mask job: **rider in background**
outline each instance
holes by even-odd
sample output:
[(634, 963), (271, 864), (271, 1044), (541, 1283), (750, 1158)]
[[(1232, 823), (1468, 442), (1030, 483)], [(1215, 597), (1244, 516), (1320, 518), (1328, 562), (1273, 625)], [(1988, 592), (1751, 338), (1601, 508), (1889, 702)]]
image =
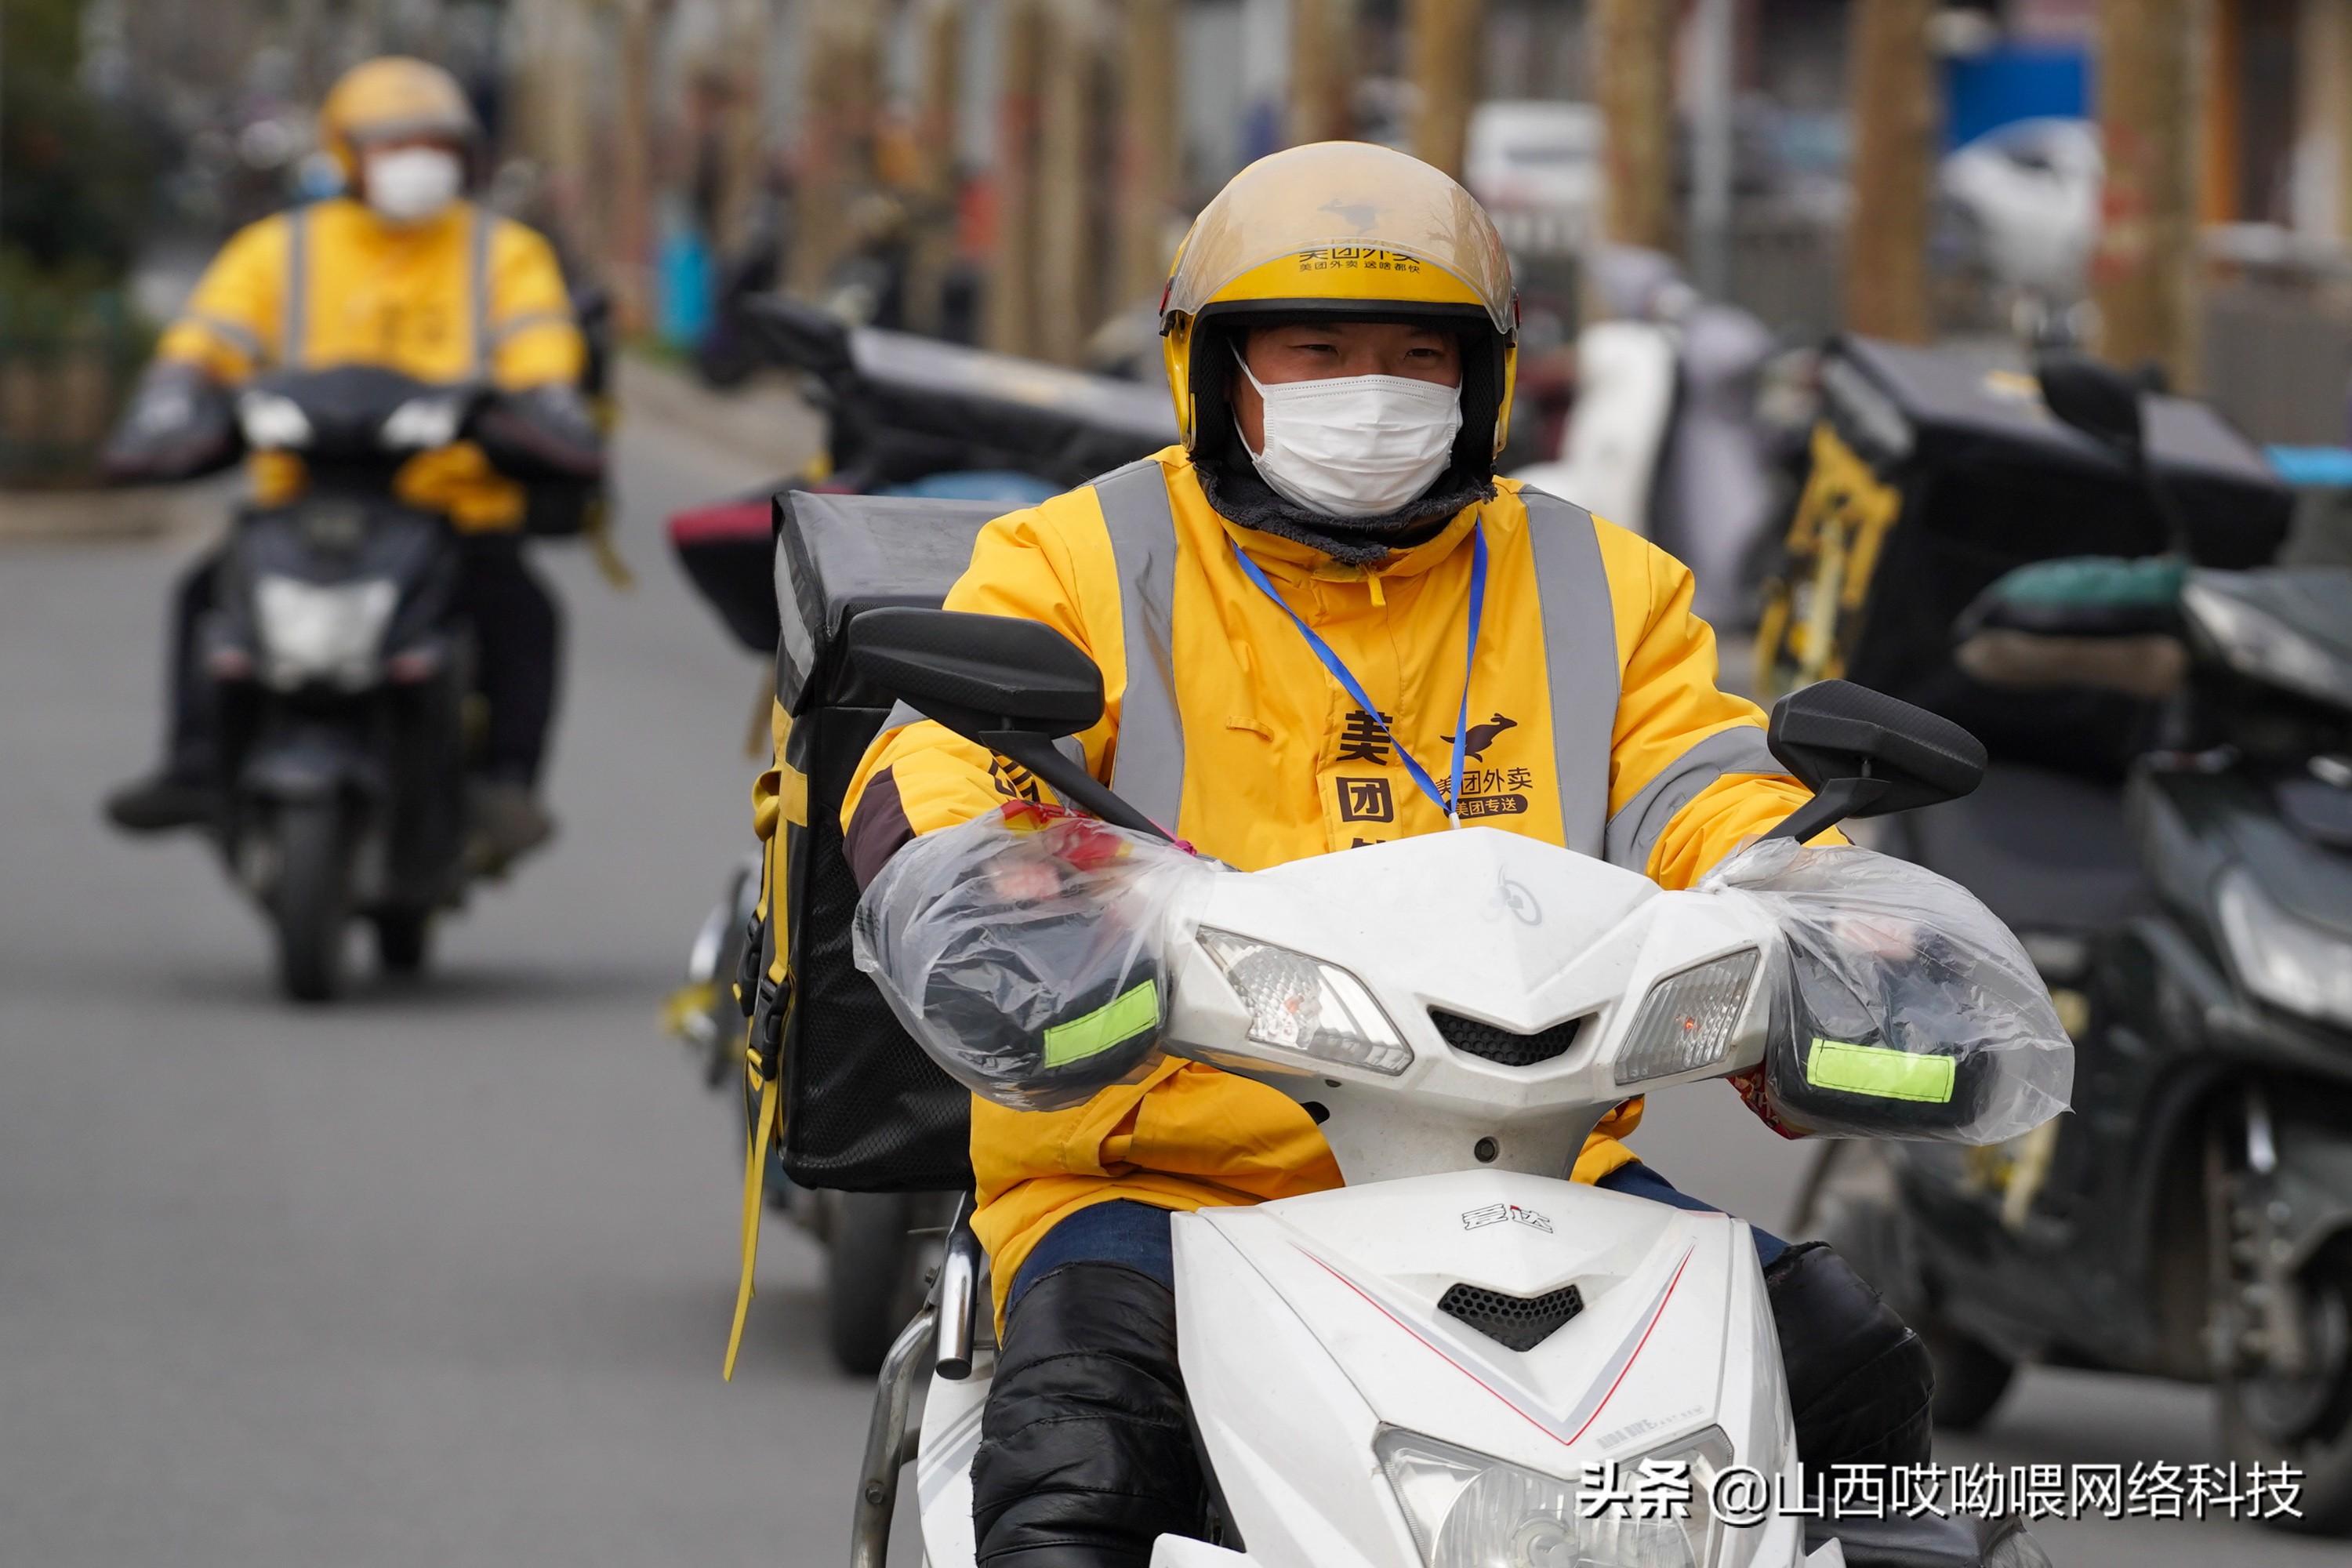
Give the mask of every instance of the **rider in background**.
[[(553, 251), (541, 235), (465, 199), (479, 136), (475, 114), (450, 74), (420, 59), (387, 56), (353, 68), (330, 91), (320, 114), (320, 135), (351, 194), (311, 202), (250, 225), (224, 246), (164, 338), (108, 458), (116, 479), (171, 479), (185, 447), (170, 436), (174, 421), (255, 375), (271, 371), (370, 364), (436, 384), (485, 383), (546, 440), (593, 458), (601, 438), (578, 388), (587, 353)], [(446, 516), (463, 539), (463, 600), (476, 633), (488, 734), (471, 804), (477, 864), (492, 869), (547, 840), (554, 827), (537, 794), (556, 698), (560, 626), (557, 605), (521, 554), (526, 487), (496, 472), (478, 446), (461, 442), (413, 458), (397, 478), (401, 500)], [(184, 575), (174, 596), (168, 745), (162, 767), (109, 795), (107, 816), (126, 831), (155, 831), (209, 821), (219, 790), (205, 679), (193, 648), (196, 628), (213, 602), (215, 556), (205, 556)], [(300, 460), (283, 453), (257, 453), (249, 465), (256, 504), (280, 504), (302, 488)]]

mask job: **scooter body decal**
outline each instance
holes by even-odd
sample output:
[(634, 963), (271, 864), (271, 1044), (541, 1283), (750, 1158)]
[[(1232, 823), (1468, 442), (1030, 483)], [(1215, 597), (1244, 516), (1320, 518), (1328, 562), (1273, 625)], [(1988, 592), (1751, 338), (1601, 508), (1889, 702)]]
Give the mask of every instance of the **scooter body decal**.
[(1564, 1446), (1572, 1446), (1585, 1436), (1622, 1382), (1658, 1323), (1696, 1247), (1689, 1245), (1647, 1309), (1638, 1316), (1575, 1407), (1563, 1418), (1555, 1419), (1543, 1413), (1541, 1397), (1505, 1365), (1469, 1346), (1433, 1323), (1416, 1323), (1420, 1314), (1403, 1304), (1381, 1300), (1381, 1296), (1303, 1247), (1297, 1250), (1387, 1319), (1526, 1421)]

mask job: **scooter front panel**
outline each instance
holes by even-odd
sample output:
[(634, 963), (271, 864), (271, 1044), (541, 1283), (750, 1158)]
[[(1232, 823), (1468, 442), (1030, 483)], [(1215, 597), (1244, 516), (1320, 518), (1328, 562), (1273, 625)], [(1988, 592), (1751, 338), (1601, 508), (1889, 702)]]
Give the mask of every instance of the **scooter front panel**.
[[(1244, 1410), (1246, 1430), (1232, 1440), (1238, 1468), (1299, 1474), (1304, 1453), (1334, 1451), (1319, 1467), (1365, 1478), (1349, 1490), (1392, 1526), (1394, 1562), (1418, 1561), (1371, 1446), (1381, 1428), (1397, 1426), (1549, 1475), (1578, 1479), (1586, 1465), (1632, 1464), (1719, 1427), (1738, 1463), (1776, 1476), (1793, 1459), (1783, 1379), (1750, 1235), (1743, 1223), (1575, 1184), (1500, 1173), (1462, 1173), (1202, 1214), (1178, 1222), (1180, 1311), (1188, 1388), (1202, 1413)], [(1479, 1327), (1476, 1291), (1522, 1303), (1549, 1298), (1561, 1321), (1521, 1350)], [(1771, 1526), (1731, 1531), (1724, 1563), (1794, 1561), (1795, 1530)], [(1339, 1421), (1340, 1402), (1324, 1387), (1336, 1373), (1367, 1414)], [(1256, 1515), (1234, 1500), (1254, 1556), (1278, 1563), (1252, 1533)], [(1334, 1510), (1320, 1487), (1301, 1489), (1328, 1514)], [(1525, 1324), (1505, 1322), (1499, 1331), (1519, 1339)]]

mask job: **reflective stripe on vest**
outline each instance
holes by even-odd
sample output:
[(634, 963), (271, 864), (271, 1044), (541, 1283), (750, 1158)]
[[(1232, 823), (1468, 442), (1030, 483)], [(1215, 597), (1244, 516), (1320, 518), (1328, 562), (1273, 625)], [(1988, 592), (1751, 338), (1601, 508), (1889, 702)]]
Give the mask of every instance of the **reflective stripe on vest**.
[(1125, 682), (1110, 785), (1122, 797), (1171, 833), (1179, 832), (1185, 752), (1175, 689), (1172, 633), (1174, 565), (1178, 549), (1175, 521), (1163, 469), (1155, 459), (1146, 458), (1105, 475), (1093, 483), (1108, 532), (1119, 584)]
[(1670, 821), (1700, 793), (1724, 777), (1749, 773), (1778, 774), (1786, 771), (1769, 752), (1765, 731), (1752, 724), (1742, 724), (1700, 739), (1658, 773), (1608, 820), (1604, 857), (1614, 865), (1645, 873), (1657, 838)]
[[(468, 305), (472, 333), (472, 376), (486, 380), (490, 372), (490, 260), (498, 216), (468, 203), (471, 226), (468, 279)], [(307, 336), (309, 279), (308, 258), (309, 206), (298, 206), (288, 212), (288, 263), (283, 317), (278, 363), (287, 368), (299, 367)]]
[(1614, 613), (1593, 519), (1588, 510), (1546, 493), (1524, 489), (1519, 496), (1527, 512), (1532, 560), (1537, 577), (1563, 837), (1565, 847), (1596, 858), (1602, 853), (1608, 815), (1610, 768), (1622, 676), (1617, 661)]
[(489, 281), (490, 254), (498, 216), (477, 205), (470, 205), (469, 214), (472, 223), (469, 289), (473, 341), (473, 374), (476, 379), (488, 379), (490, 368), (490, 311)]
[(298, 367), (306, 340), (308, 317), (308, 236), (310, 211), (308, 205), (296, 207), (288, 214), (288, 258), (283, 315), (277, 360), (280, 367)]
[[(1564, 840), (1568, 847), (1596, 857), (1603, 852), (1608, 818), (1609, 770), (1619, 689), (1613, 613), (1592, 519), (1587, 511), (1541, 492), (1523, 491), (1538, 590)], [(1181, 791), (1184, 748), (1174, 686), (1171, 628), (1175, 525), (1163, 472), (1156, 461), (1147, 460), (1107, 476), (1095, 486), (1108, 529), (1120, 580), (1128, 688), (1124, 695), (1112, 787), (1148, 815), (1173, 830)], [(1159, 680), (1139, 681), (1139, 650), (1149, 657)]]

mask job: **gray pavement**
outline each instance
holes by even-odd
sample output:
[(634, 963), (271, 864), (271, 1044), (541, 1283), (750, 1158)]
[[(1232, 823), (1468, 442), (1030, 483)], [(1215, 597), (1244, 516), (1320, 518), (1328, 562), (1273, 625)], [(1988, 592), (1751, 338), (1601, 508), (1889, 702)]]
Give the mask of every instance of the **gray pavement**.
[[(654, 1026), (688, 937), (747, 832), (742, 737), (756, 674), (678, 581), (657, 541), (667, 509), (762, 476), (741, 454), (642, 420), (624, 430), (619, 480), (638, 591), (614, 595), (575, 551), (546, 552), (571, 611), (572, 673), (551, 794), (565, 827), (555, 850), (446, 927), (437, 973), (413, 990), (370, 984), (333, 1010), (296, 1012), (273, 996), (262, 931), (197, 844), (128, 845), (100, 827), (93, 803), (100, 786), (145, 764), (154, 731), (161, 601), (183, 546), (0, 544), (0, 1564), (12, 1568), (434, 1564), (832, 1563), (841, 1562), (868, 1390), (830, 1371), (818, 1340), (818, 1257), (796, 1233), (771, 1225), (747, 1353), (731, 1387), (717, 1377), (734, 1274), (734, 1182), (726, 1113)], [(1988, 1435), (1950, 1446), (1952, 1457), (2025, 1461), (2207, 1458), (2205, 1403), (2195, 1392), (2053, 1375), (2030, 1378)], [(1681, 1184), (1767, 1220), (1784, 1219), (1806, 1156), (1767, 1134), (1723, 1091), (1657, 1100), (1639, 1146)], [(2242, 1525), (2047, 1527), (2061, 1565), (2343, 1563), (2344, 1546), (2285, 1542)]]

